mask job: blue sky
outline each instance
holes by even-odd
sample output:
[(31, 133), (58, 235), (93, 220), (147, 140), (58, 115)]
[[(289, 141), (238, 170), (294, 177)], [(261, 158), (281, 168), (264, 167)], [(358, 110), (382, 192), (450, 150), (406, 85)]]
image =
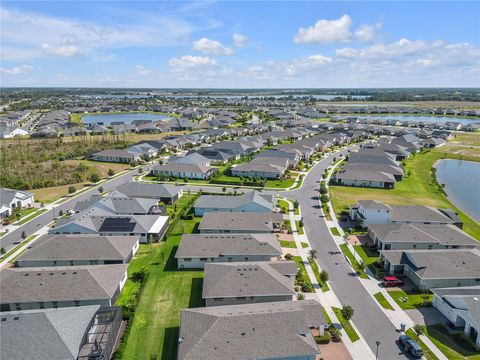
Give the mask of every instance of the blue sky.
[(316, 87), (480, 87), (480, 2), (414, 1), (353, 1), (193, 1), (162, 2), (158, 1), (67, 1), (3, 1), (1, 7), (1, 86), (133, 87)]

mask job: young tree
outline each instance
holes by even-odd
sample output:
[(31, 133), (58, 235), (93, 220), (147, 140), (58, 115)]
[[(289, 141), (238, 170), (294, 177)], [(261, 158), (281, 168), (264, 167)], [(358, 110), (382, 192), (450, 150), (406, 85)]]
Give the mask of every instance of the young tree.
[(312, 259), (316, 259), (317, 257), (317, 250), (313, 249), (312, 248), (309, 252), (309, 255)]
[(113, 176), (115, 173), (116, 172), (112, 169), (108, 169), (108, 176)]
[(347, 321), (351, 319), (354, 313), (354, 311), (352, 307), (347, 305), (348, 306), (344, 306), (341, 311), (342, 315), (343, 316), (346, 321), (347, 319)]
[(98, 189), (98, 191), (100, 194), (103, 193), (103, 189), (104, 191), (103, 187), (100, 186)]
[(60, 210), (59, 212), (59, 216), (63, 216), (64, 214), (63, 210)]
[(76, 190), (75, 186), (71, 185), (70, 187), (69, 185), (68, 192), (70, 194), (72, 194), (76, 192)]
[(323, 270), (322, 272), (321, 270), (320, 276), (320, 280), (324, 283), (326, 283), (329, 279), (329, 275), (327, 271)]
[(366, 269), (366, 265), (363, 261), (359, 261), (358, 264), (359, 273), (364, 273)]
[(95, 183), (99, 181), (100, 179), (100, 177), (96, 174), (92, 174), (90, 177), (90, 181), (93, 183)]
[(0, 254), (3, 255), (7, 252), (5, 250), (4, 247), (1, 247), (0, 250)]
[(226, 187), (222, 187), (222, 192), (225, 193), (227, 189)]
[(21, 237), (24, 241), (27, 237), (27, 235), (25, 231), (22, 231), (21, 236)]
[(418, 337), (424, 333), (424, 326), (420, 324), (415, 324), (413, 328), (414, 331), (417, 337), (417, 340), (420, 338)]

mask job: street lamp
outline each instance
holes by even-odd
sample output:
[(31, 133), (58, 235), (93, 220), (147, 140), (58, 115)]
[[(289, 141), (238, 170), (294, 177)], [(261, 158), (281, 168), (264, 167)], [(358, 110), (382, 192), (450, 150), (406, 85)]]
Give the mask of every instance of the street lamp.
[(376, 343), (376, 360), (378, 360), (378, 355), (379, 347), (381, 343), (381, 342), (377, 340)]

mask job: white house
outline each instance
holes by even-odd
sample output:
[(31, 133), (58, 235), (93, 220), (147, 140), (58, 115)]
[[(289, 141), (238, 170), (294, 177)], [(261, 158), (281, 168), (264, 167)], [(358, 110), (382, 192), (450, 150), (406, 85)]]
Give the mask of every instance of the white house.
[(472, 286), (470, 287), (446, 288), (431, 289), (434, 295), (432, 302), (433, 306), (438, 310), (457, 328), (463, 329), (465, 335), (478, 347), (480, 347), (480, 286)]
[(12, 189), (4, 188), (0, 188), (0, 200), (1, 202), (0, 217), (6, 217), (10, 216), (14, 208), (18, 208), (29, 207), (33, 205), (34, 201), (34, 194), (24, 191)]

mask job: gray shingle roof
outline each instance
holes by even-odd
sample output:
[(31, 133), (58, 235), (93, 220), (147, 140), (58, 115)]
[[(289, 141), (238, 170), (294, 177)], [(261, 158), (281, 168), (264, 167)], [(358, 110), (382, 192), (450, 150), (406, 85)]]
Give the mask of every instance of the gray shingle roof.
[(0, 332), (0, 358), (6, 359), (64, 360), (76, 360), (86, 330), (90, 322), (99, 308), (99, 305), (41, 310), (19, 311), (1, 313)]
[(126, 271), (128, 265), (121, 264), (117, 265), (79, 266), (69, 267), (21, 268), (13, 268), (2, 271), (2, 276), (0, 280), (0, 303), (44, 302), (49, 301), (83, 300), (100, 299), (111, 299)]
[(20, 256), (17, 260), (21, 261), (32, 260), (98, 260), (118, 260), (122, 261), (127, 257), (138, 240), (138, 236), (111, 236), (89, 235), (74, 235), (60, 234), (62, 235), (47, 234), (34, 242), (30, 249)]
[(309, 327), (317, 327), (326, 324), (321, 305), (312, 299), (303, 301), (288, 301), (242, 305), (212, 307), (183, 310), (181, 314), (180, 339), (178, 360), (221, 360), (225, 359), (236, 360), (269, 359), (284, 358), (319, 354), (318, 348), (311, 334)]
[(297, 272), (296, 262), (290, 261), (278, 267), (272, 266), (270, 262), (243, 262), (221, 263), (209, 263), (205, 264), (205, 275), (203, 285), (203, 298), (214, 298), (255, 296), (293, 295), (294, 293), (292, 280), (286, 276), (294, 276)]
[(184, 234), (175, 256), (177, 258), (198, 258), (240, 255), (261, 255), (280, 256), (282, 252), (279, 242), (274, 234)]
[(454, 221), (439, 211), (439, 210), (432, 207), (422, 206), (398, 205), (392, 205), (391, 207), (392, 209), (390, 213), (390, 221), (403, 222), (411, 221), (412, 222), (429, 222), (450, 223), (454, 223)]
[(392, 243), (402, 242), (423, 243), (427, 243), (447, 245), (465, 245), (480, 246), (479, 242), (464, 232), (456, 226), (447, 224), (440, 224), (436, 225), (428, 224), (372, 224), (368, 228), (377, 235), (383, 242)]
[(234, 209), (253, 203), (257, 205), (265, 208), (265, 211), (273, 211), (274, 206), (271, 200), (272, 196), (268, 194), (263, 194), (257, 191), (250, 191), (240, 195), (235, 196), (213, 195), (203, 195), (199, 197), (195, 203), (195, 208), (208, 208), (223, 209), (227, 210)]
[(0, 188), (0, 200), (1, 204), (9, 205), (14, 198), (18, 197), (22, 199), (27, 198), (33, 195), (34, 194), (24, 191), (6, 188)]
[(256, 231), (273, 231), (274, 227), (273, 223), (282, 223), (284, 215), (276, 213), (257, 213), (235, 212), (209, 212), (204, 215), (199, 226), (199, 230), (210, 230), (249, 231), (253, 233)]
[(183, 187), (165, 184), (152, 184), (136, 182), (131, 182), (120, 185), (116, 190), (121, 193), (131, 197), (147, 198), (151, 198), (158, 199), (168, 197), (173, 197), (177, 195), (181, 190), (182, 192)]
[(385, 250), (380, 252), (394, 264), (408, 264), (417, 275), (422, 279), (443, 279), (474, 278), (480, 278), (480, 251), (476, 249), (472, 250), (446, 250), (410, 250), (406, 251), (394, 250)]

